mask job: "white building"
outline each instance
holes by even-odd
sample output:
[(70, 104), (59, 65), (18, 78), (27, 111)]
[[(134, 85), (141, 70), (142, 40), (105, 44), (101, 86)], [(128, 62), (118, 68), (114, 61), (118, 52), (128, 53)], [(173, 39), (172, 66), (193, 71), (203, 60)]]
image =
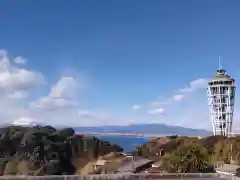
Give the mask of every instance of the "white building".
[(229, 76), (225, 70), (221, 68), (220, 68), (216, 71), (216, 75), (208, 82), (207, 95), (208, 93), (208, 102), (210, 110), (213, 130), (214, 135), (218, 135), (229, 136), (232, 134), (232, 129), (233, 115), (234, 109), (235, 87), (235, 80)]

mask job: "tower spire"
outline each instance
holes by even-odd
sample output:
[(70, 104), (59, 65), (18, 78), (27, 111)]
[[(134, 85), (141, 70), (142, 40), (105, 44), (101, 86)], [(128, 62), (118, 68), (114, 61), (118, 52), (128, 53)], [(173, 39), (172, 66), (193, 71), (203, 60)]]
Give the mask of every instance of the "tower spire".
[(221, 61), (221, 57), (219, 55), (219, 63), (218, 61), (219, 65), (219, 70), (222, 69)]

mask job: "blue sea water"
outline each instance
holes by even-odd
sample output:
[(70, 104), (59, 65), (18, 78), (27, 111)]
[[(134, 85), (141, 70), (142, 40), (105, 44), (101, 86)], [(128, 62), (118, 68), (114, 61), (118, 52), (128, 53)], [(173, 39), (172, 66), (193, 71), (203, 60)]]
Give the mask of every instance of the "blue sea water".
[(118, 145), (123, 148), (125, 152), (130, 152), (135, 150), (136, 148), (137, 147), (143, 145), (143, 144), (149, 142), (147, 141), (151, 141), (147, 138), (137, 137), (133, 137), (119, 136), (115, 135), (117, 136), (96, 136), (97, 138), (110, 142), (110, 143)]

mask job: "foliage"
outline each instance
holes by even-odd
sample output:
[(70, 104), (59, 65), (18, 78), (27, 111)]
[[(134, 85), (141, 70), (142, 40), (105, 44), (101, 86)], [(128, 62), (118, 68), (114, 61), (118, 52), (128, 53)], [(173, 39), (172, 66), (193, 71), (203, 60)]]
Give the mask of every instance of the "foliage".
[(176, 150), (168, 154), (164, 158), (162, 167), (169, 172), (176, 173), (203, 172), (208, 167), (209, 163), (208, 155), (206, 149), (196, 144), (186, 144), (182, 146), (181, 146)]
[(173, 140), (178, 138), (180, 136), (176, 135), (171, 135), (173, 136), (168, 136), (169, 139)]
[(51, 175), (74, 174), (76, 169), (80, 167), (74, 167), (73, 160), (80, 158), (85, 158), (87, 163), (88, 157), (92, 159), (96, 158), (99, 156), (115, 151), (115, 152), (122, 151), (122, 149), (116, 145), (112, 145), (105, 141), (98, 140), (97, 138), (87, 138), (84, 136), (77, 136), (72, 128), (67, 128), (60, 130), (58, 130), (50, 126), (43, 126), (45, 127), (37, 126), (33, 128), (29, 127), (11, 126), (4, 128), (0, 128), (0, 175), (20, 175), (18, 174), (27, 175)]
[[(222, 136), (212, 136), (199, 139), (196, 137), (180, 137), (176, 138), (168, 137), (169, 141), (164, 142), (159, 140), (160, 138), (156, 140), (151, 141), (138, 148), (139, 155), (141, 155), (147, 158), (149, 157), (160, 160), (163, 158), (163, 169), (169, 172), (173, 172), (198, 171), (202, 172), (203, 170), (206, 171), (205, 165), (208, 166), (215, 163), (219, 164), (226, 163), (230, 163), (231, 159), (240, 164), (240, 137), (233, 137), (229, 138)], [(165, 154), (161, 158), (157, 153), (161, 148)], [(211, 171), (214, 169), (213, 168), (207, 169)]]

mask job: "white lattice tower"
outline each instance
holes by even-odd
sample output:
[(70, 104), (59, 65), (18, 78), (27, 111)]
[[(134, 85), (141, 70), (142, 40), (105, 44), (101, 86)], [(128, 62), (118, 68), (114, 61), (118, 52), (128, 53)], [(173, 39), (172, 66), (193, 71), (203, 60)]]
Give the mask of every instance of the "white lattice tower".
[(220, 68), (216, 71), (216, 75), (208, 82), (208, 87), (207, 91), (208, 97), (208, 102), (210, 110), (212, 123), (213, 131), (214, 135), (218, 135), (229, 136), (232, 134), (232, 130), (233, 114), (234, 110), (235, 88), (235, 80), (229, 76), (225, 70), (221, 68)]

